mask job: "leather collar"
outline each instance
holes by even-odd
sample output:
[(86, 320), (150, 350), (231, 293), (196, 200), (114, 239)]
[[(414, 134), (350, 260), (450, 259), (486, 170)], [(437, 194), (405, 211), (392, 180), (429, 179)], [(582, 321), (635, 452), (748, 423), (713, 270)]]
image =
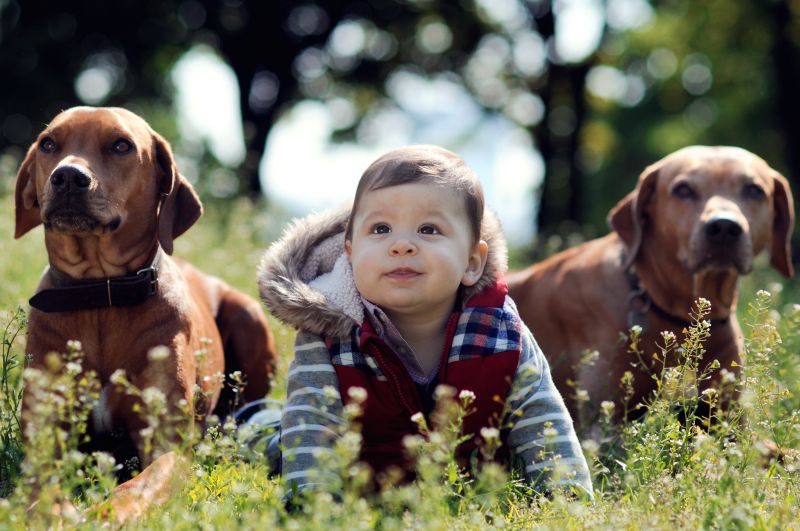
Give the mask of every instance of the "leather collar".
[[(628, 312), (627, 325), (629, 329), (634, 325), (644, 326), (643, 318), (647, 313), (651, 311), (664, 320), (682, 328), (689, 328), (694, 324), (687, 319), (676, 316), (670, 313), (656, 304), (649, 295), (634, 270), (632, 265), (624, 270), (625, 275), (629, 283), (631, 290), (627, 298)], [(719, 319), (711, 319), (712, 327), (728, 324), (730, 317)], [(625, 263), (625, 259), (623, 255), (623, 263)]]
[(41, 290), (28, 301), (32, 307), (47, 313), (66, 312), (71, 311), (136, 305), (144, 302), (158, 291), (158, 269), (163, 253), (160, 245), (151, 265), (138, 271), (134, 274), (116, 277), (109, 277), (102, 279), (76, 279), (52, 267), (47, 271), (55, 287)]

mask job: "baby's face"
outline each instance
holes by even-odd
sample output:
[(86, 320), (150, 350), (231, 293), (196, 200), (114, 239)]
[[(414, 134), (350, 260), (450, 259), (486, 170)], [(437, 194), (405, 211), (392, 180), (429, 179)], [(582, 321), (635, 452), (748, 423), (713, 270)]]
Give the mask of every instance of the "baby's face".
[(351, 260), (357, 288), (363, 297), (381, 307), (392, 318), (398, 314), (433, 318), (451, 313), (460, 284), (473, 285), (481, 277), (486, 257), (486, 242), (474, 243), (462, 196), (453, 190), (432, 184), (412, 183), (366, 192), (361, 197), (353, 220), (351, 241), (346, 242), (346, 250)]

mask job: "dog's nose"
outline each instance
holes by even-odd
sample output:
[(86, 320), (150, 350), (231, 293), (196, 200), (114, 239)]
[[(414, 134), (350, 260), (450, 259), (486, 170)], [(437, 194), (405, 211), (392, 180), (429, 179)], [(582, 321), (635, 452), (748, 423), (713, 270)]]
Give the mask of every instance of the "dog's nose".
[(740, 224), (734, 220), (726, 217), (717, 217), (711, 219), (706, 223), (705, 228), (706, 235), (710, 242), (721, 244), (728, 244), (737, 241), (742, 234), (743, 230)]
[(80, 169), (73, 166), (63, 166), (56, 169), (51, 176), (50, 180), (54, 190), (59, 192), (82, 191), (87, 190), (91, 183), (91, 178), (84, 172)]

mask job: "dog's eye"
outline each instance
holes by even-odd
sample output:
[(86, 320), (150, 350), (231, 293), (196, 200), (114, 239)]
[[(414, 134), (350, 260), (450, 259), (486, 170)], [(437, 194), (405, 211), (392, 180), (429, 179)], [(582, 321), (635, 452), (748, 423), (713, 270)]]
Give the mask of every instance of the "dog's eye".
[(129, 152), (133, 149), (132, 143), (125, 139), (119, 139), (112, 145), (112, 151), (117, 154), (125, 154)]
[(56, 143), (52, 138), (48, 137), (44, 137), (39, 143), (39, 147), (42, 152), (47, 153), (52, 153), (56, 151), (58, 147)]
[(697, 194), (689, 184), (684, 182), (681, 182), (675, 186), (672, 190), (672, 194), (678, 198), (687, 199), (692, 199), (697, 197)]
[(766, 194), (761, 186), (753, 183), (749, 183), (744, 186), (743, 193), (744, 197), (751, 199), (756, 199), (758, 200), (766, 198)]

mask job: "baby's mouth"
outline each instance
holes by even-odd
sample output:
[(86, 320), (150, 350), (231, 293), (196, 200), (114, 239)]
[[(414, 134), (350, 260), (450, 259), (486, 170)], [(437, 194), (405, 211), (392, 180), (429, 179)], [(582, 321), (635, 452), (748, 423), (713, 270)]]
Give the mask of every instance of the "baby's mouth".
[(398, 268), (391, 271), (386, 275), (390, 278), (397, 280), (402, 280), (414, 278), (420, 275), (420, 273), (410, 268)]

